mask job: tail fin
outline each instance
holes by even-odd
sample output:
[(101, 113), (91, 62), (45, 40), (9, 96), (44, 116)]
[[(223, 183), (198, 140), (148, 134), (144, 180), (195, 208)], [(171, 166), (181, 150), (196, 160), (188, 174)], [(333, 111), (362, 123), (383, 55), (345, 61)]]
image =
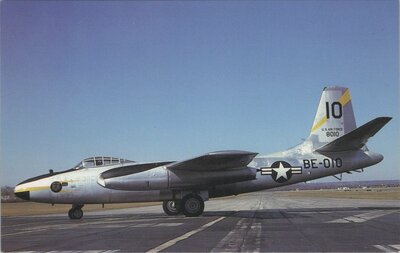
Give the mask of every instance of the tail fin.
[(352, 106), (350, 93), (348, 88), (340, 87), (324, 87), (314, 122), (308, 139), (313, 143), (313, 147), (317, 148), (331, 142), (356, 128), (355, 118)]

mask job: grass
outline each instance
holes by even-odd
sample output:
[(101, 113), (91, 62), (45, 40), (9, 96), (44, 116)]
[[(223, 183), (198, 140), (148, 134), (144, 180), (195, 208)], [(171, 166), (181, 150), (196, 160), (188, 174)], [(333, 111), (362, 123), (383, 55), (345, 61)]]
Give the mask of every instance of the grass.
[(279, 195), (287, 197), (310, 197), (333, 198), (356, 199), (365, 199), (388, 200), (400, 200), (400, 187), (392, 187), (388, 188), (378, 188), (364, 189), (358, 188), (347, 190), (328, 189), (320, 190), (309, 190), (291, 191), (287, 191), (277, 192)]

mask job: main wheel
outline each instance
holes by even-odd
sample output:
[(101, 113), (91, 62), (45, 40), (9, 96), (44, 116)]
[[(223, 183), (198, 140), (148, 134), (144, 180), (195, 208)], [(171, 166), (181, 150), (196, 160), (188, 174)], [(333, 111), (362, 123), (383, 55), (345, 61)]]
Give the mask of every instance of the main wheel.
[(172, 216), (177, 215), (181, 213), (180, 202), (176, 200), (170, 200), (168, 201), (163, 201), (163, 209), (166, 214)]
[(194, 194), (191, 194), (187, 195), (182, 199), (181, 208), (184, 215), (190, 217), (194, 217), (198, 216), (202, 214), (204, 210), (204, 202), (202, 198), (198, 195)]

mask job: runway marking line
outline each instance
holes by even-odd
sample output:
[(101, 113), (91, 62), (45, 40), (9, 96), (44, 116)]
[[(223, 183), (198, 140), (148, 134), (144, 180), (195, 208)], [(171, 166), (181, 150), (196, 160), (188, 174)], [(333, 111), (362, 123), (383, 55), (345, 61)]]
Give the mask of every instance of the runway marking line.
[(22, 234), (36, 232), (47, 230), (48, 229), (38, 229), (36, 230), (32, 230), (19, 232), (6, 234), (2, 234), (2, 236), (8, 236)]
[(374, 247), (384, 252), (400, 252), (400, 245), (374, 245)]
[[(182, 225), (184, 223), (137, 223), (137, 221), (95, 221), (91, 222), (66, 224), (53, 224), (41, 226), (37, 226), (29, 228), (30, 227), (19, 229), (23, 231), (4, 234), (1, 236), (8, 236), (15, 235), (24, 234), (43, 231), (51, 229), (57, 229), (55, 230), (66, 229), (72, 229), (81, 226), (96, 225), (101, 224), (110, 227), (110, 228), (115, 227), (127, 227), (119, 223), (133, 223), (136, 225), (130, 225), (130, 227), (173, 227)], [(158, 219), (147, 219), (150, 220), (160, 220)], [(28, 223), (31, 224), (37, 224), (35, 223)], [(106, 225), (110, 223), (112, 225)]]
[(164, 243), (154, 248), (147, 251), (146, 253), (154, 253), (159, 252), (170, 247), (174, 245), (178, 242), (186, 239), (193, 235), (198, 233), (226, 218), (227, 217), (221, 217), (204, 225), (199, 228), (195, 229), (184, 234), (178, 237)]
[(344, 218), (341, 218), (326, 222), (327, 223), (348, 223), (352, 222), (356, 223), (360, 223), (387, 215), (397, 212), (398, 211), (377, 210), (379, 211), (374, 211), (360, 214), (356, 215), (349, 216)]

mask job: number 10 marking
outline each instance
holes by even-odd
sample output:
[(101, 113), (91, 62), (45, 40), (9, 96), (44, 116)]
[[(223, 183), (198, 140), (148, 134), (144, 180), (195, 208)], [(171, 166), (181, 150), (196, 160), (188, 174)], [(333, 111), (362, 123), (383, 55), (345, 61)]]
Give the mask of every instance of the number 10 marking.
[(330, 118), (330, 114), (332, 114), (332, 117), (335, 118), (341, 118), (342, 116), (342, 104), (336, 101), (337, 102), (333, 102), (329, 107), (329, 102), (326, 102), (326, 114), (328, 120)]

